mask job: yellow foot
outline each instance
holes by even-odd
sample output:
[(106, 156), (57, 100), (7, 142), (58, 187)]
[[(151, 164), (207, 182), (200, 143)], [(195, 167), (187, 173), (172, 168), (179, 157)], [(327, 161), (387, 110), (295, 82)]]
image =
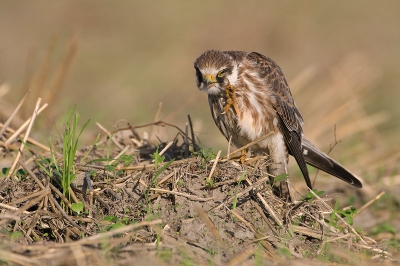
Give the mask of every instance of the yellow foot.
[(231, 107), (233, 104), (234, 111), (235, 111), (237, 116), (240, 117), (240, 112), (237, 104), (235, 92), (235, 87), (229, 84), (228, 84), (225, 89), (226, 99), (227, 97), (226, 104), (225, 106), (224, 106), (222, 114), (226, 114), (227, 112)]
[(231, 98), (227, 98), (227, 99), (226, 103), (228, 103), (224, 106), (222, 114), (226, 114), (226, 113), (230, 108), (233, 103), (233, 100)]

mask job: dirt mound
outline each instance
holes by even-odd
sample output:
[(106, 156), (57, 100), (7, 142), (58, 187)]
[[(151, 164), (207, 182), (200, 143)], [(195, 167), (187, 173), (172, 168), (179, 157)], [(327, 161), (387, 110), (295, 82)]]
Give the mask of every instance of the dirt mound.
[[(264, 264), (268, 262), (300, 265), (306, 261), (317, 258), (319, 262), (342, 262), (357, 263), (368, 257), (387, 261), (392, 255), (378, 247), (373, 239), (359, 234), (351, 225), (352, 219), (358, 213), (354, 208), (340, 209), (326, 196), (320, 198), (320, 191), (310, 192), (295, 202), (286, 202), (272, 194), (267, 167), (268, 157), (248, 158), (244, 164), (234, 159), (221, 158), (220, 153), (215, 156), (210, 149), (200, 150), (194, 141), (194, 136), (180, 130), (176, 138), (169, 143), (153, 144), (146, 139), (140, 139), (133, 126), (123, 129), (131, 134), (110, 134), (108, 138), (80, 151), (76, 150), (77, 137), (69, 135), (76, 130), (76, 125), (67, 124), (64, 139), (46, 152), (35, 152), (35, 147), (22, 146), (29, 150), (30, 159), (25, 160), (19, 159), (15, 169), (5, 168), (0, 185), (0, 227), (2, 231), (0, 261), (10, 264), (23, 265), (86, 265), (101, 264), (129, 265), (137, 263), (197, 265), (210, 264), (221, 265)], [(3, 151), (6, 158), (15, 154), (8, 145)], [(162, 121), (151, 125), (166, 126)]]

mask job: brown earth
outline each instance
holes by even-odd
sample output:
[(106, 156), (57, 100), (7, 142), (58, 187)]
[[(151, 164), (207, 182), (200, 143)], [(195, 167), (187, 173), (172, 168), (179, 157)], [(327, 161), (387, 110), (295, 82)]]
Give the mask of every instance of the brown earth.
[[(42, 162), (44, 168), (39, 167), (37, 163), (22, 162), (20, 171), (8, 178), (2, 178), (0, 186), (1, 205), (0, 210), (1, 241), (0, 262), (11, 265), (100, 265), (107, 264), (120, 265), (163, 264), (184, 265), (261, 265), (272, 262), (278, 265), (318, 265), (323, 263), (358, 264), (367, 262), (398, 264), (394, 257), (398, 250), (390, 246), (387, 237), (379, 242), (368, 236), (368, 232), (357, 226), (357, 231), (340, 216), (340, 210), (333, 211), (336, 199), (347, 193), (355, 196), (358, 207), (370, 197), (360, 190), (352, 189), (347, 192), (342, 188), (350, 189), (347, 184), (340, 182), (330, 185), (330, 192), (320, 197), (311, 195), (306, 200), (302, 200), (307, 194), (303, 184), (292, 183), (299, 200), (292, 203), (285, 202), (272, 194), (266, 169), (268, 157), (248, 158), (245, 164), (241, 164), (235, 159), (219, 159), (217, 163), (206, 154), (185, 159), (185, 137), (177, 137), (170, 148), (165, 151), (166, 160), (171, 157), (178, 159), (162, 170), (168, 162), (160, 163), (157, 167), (149, 156), (157, 151), (155, 145), (143, 140), (131, 129), (128, 139), (116, 138), (115, 145), (106, 139), (77, 153), (74, 167), (77, 177), (71, 187), (69, 198), (64, 196), (56, 173), (51, 179), (44, 169), (55, 171), (54, 165), (39, 155), (37, 160)], [(72, 211), (71, 204), (81, 202), (85, 205), (81, 212)], [(367, 210), (360, 214), (366, 224), (369, 215), (379, 216)], [(55, 153), (61, 167), (62, 155)], [(5, 158), (13, 153), (3, 149)], [(113, 162), (98, 158), (118, 158)], [(196, 144), (190, 143), (191, 150), (197, 149)], [(129, 149), (127, 142), (137, 144)], [(389, 234), (392, 243), (398, 241)], [(167, 144), (161, 143), (160, 150)]]

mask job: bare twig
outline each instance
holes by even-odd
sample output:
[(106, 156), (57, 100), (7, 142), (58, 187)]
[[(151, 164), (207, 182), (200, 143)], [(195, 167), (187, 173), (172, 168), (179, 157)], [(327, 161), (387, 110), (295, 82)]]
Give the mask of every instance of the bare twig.
[(166, 176), (157, 183), (158, 185), (159, 186), (174, 175), (175, 173), (176, 172), (172, 172)]
[(25, 101), (27, 97), (30, 92), (30, 90), (28, 90), (20, 101), (19, 103), (13, 112), (4, 124), (2, 129), (0, 131), (0, 138), (1, 138), (6, 130), (10, 124), (12, 120), (21, 107)]
[(228, 261), (226, 265), (228, 266), (245, 265), (245, 262), (247, 259), (255, 254), (255, 249), (254, 247), (250, 247), (234, 256), (233, 258)]
[[(268, 176), (257, 181), (257, 182), (252, 185), (251, 185), (242, 191), (237, 194), (236, 197), (237, 198), (238, 198), (243, 195), (247, 193), (254, 188), (255, 188), (262, 184), (266, 181), (270, 179), (269, 178)], [(222, 207), (226, 204), (234, 200), (235, 196), (231, 196), (231, 197), (227, 199), (227, 200), (215, 207), (210, 210), (211, 211), (218, 209)]]
[(52, 191), (56, 193), (64, 202), (68, 207), (69, 208), (71, 208), (71, 204), (69, 200), (53, 185), (50, 182), (49, 185)]
[[(0, 207), (3, 208), (11, 210), (18, 211), (19, 209), (19, 208), (8, 205), (4, 203), (0, 203)], [(31, 212), (25, 211), (24, 211), (21, 213), (27, 214), (31, 214)], [(41, 190), (40, 193), (43, 193)]]
[(115, 138), (115, 137), (114, 133), (109, 132), (106, 128), (101, 125), (100, 123), (96, 122), (96, 124), (100, 129), (104, 131), (109, 138), (111, 138), (111, 139), (116, 146), (120, 149), (122, 150), (124, 148)]
[[(282, 226), (283, 222), (279, 219), (273, 210), (264, 199), (261, 194), (262, 193), (257, 192), (256, 194), (259, 200), (260, 200), (264, 207), (268, 212), (277, 224), (278, 226)], [(250, 180), (246, 179), (245, 181), (251, 186), (252, 186), (252, 184)]]
[(22, 160), (19, 160), (19, 164), (27, 171), (29, 175), (39, 186), (42, 190), (45, 190), (46, 189), (44, 185), (42, 183), (31, 170)]
[(159, 154), (160, 156), (164, 154), (168, 149), (168, 148), (172, 146), (173, 142), (174, 141), (172, 141), (168, 143)]
[(390, 255), (391, 257), (391, 253), (388, 252), (378, 248), (374, 248), (367, 245), (363, 245), (356, 243), (352, 243), (357, 247), (362, 248), (367, 250), (371, 250), (372, 251), (389, 257)]
[(227, 157), (225, 158), (229, 160), (230, 158), (230, 150), (231, 146), (232, 136), (230, 136), (229, 139), (227, 149), (227, 155), (223, 158)]
[(187, 194), (179, 192), (162, 189), (154, 188), (150, 188), (151, 191), (155, 191), (165, 193), (172, 194), (185, 197), (192, 200), (197, 201), (208, 201), (216, 199), (213, 197), (207, 198), (203, 198)]
[(188, 118), (191, 135), (193, 148), (193, 151), (197, 151), (197, 147), (195, 141), (195, 137), (193, 129), (193, 125), (192, 123), (191, 116), (188, 114), (187, 116)]
[(274, 226), (269, 220), (266, 216), (264, 212), (258, 204), (256, 201), (254, 205), (253, 203), (253, 205), (260, 214), (264, 220), (267, 224), (268, 226), (275, 235), (276, 236), (278, 236), (278, 232), (275, 228)]
[[(38, 191), (21, 198), (19, 198), (16, 200), (9, 202), (8, 205), (14, 205), (25, 201), (31, 198), (32, 198), (42, 195), (43, 191), (44, 190), (40, 190)], [(43, 189), (46, 191), (49, 189)], [(13, 206), (12, 208), (14, 208)], [(18, 209), (17, 207), (16, 209)]]
[(217, 242), (221, 243), (222, 241), (222, 239), (217, 229), (210, 219), (207, 215), (207, 213), (199, 206), (195, 206), (195, 210), (197, 214), (198, 214), (200, 219), (207, 227), (212, 233)]
[[(15, 131), (13, 135), (8, 138), (5, 142), (6, 144), (10, 144), (15, 141), (15, 140), (28, 125), (30, 124), (32, 117), (30, 117), (20, 128)], [(35, 117), (41, 113), (48, 105), (46, 102), (41, 108), (34, 113)]]
[(31, 131), (37, 115), (42, 99), (40, 98), (38, 98), (34, 111), (30, 120), (30, 122), (25, 135), (22, 142), (20, 147), (18, 151), (15, 159), (10, 169), (9, 170), (7, 177), (11, 177), (18, 162), (23, 150), (29, 135)]
[(128, 151), (130, 147), (128, 144), (115, 158), (107, 163), (107, 165), (111, 165), (116, 161), (124, 154), (127, 152), (125, 151)]
[[(148, 164), (146, 165), (133, 166), (123, 167), (117, 167), (117, 170), (141, 170), (150, 169), (155, 167), (155, 164)], [(190, 158), (186, 159), (175, 161), (170, 164), (170, 166), (187, 163), (192, 162), (194, 162), (198, 160), (198, 158)], [(101, 169), (104, 169), (104, 166), (102, 166), (90, 165), (90, 167)], [(164, 164), (160, 164), (161, 166)], [(88, 166), (89, 168), (89, 165), (85, 165)]]
[(217, 154), (217, 155), (215, 159), (211, 170), (209, 174), (208, 179), (211, 180), (216, 167), (221, 153), (221, 149)]
[(8, 250), (0, 250), (0, 257), (6, 261), (8, 262), (12, 262), (18, 265), (30, 266), (33, 265), (42, 265), (37, 259), (33, 258), (30, 256), (25, 256), (12, 252)]
[[(368, 245), (360, 235), (356, 232), (354, 228), (345, 221), (340, 215), (335, 212), (334, 211), (335, 216), (340, 220), (352, 231), (354, 235), (358, 237), (363, 244), (368, 246)], [(320, 201), (324, 206), (333, 211), (331, 207), (320, 198), (313, 190), (309, 189), (309, 190), (313, 195), (315, 197), (320, 200)]]
[[(13, 215), (17, 216), (25, 211), (36, 204), (43, 199), (46, 195), (50, 194), (49, 191), (43, 191), (41, 195), (34, 199), (33, 199), (22, 207), (23, 208), (19, 208)], [(0, 222), (0, 226), (1, 225), (7, 222), (7, 220), (1, 220)]]
[(223, 157), (224, 159), (228, 158), (232, 155), (236, 153), (246, 149), (269, 137), (275, 133), (273, 132), (271, 132), (253, 141), (238, 149), (230, 153)]
[[(137, 128), (141, 128), (153, 126), (167, 126), (172, 127), (176, 129), (183, 135), (185, 135), (185, 132), (177, 126), (170, 123), (169, 123), (162, 121), (156, 121), (154, 122), (142, 125), (136, 126), (132, 126), (125, 128), (121, 128), (113, 132), (114, 133), (121, 131), (139, 129)], [(187, 138), (191, 141), (193, 140), (191, 138)]]
[[(330, 147), (327, 153), (328, 156), (330, 153), (336, 146), (337, 145), (342, 141), (340, 139), (338, 142), (336, 134), (336, 123), (334, 126), (334, 136), (335, 144), (334, 142), (333, 147), (330, 143)], [(318, 169), (316, 169), (316, 171), (312, 184), (313, 188), (315, 185), (315, 184), (318, 174), (320, 170)]]
[(82, 231), (82, 228), (71, 219), (65, 212), (59, 204), (50, 193), (49, 197), (54, 204), (55, 206), (62, 215), (68, 222), (79, 230)]
[(365, 204), (360, 208), (359, 208), (357, 212), (353, 217), (353, 218), (357, 216), (361, 213), (367, 208), (382, 197), (385, 193), (383, 190), (381, 193), (380, 193), (374, 198)]
[(322, 245), (325, 243), (334, 242), (338, 240), (345, 239), (343, 238), (347, 238), (352, 235), (349, 233), (338, 237), (332, 238), (325, 240), (323, 244)]
[[(213, 188), (215, 188), (219, 186), (227, 184), (234, 183), (238, 182), (242, 178), (239, 176), (233, 179), (220, 182), (217, 182), (213, 184)], [(207, 188), (208, 188), (210, 187), (205, 185), (197, 188), (194, 189), (201, 190)]]
[(40, 216), (40, 211), (43, 209), (44, 201), (43, 199), (40, 203), (38, 208), (32, 220), (26, 233), (26, 237), (29, 238), (30, 238), (31, 233), (38, 220)]
[(113, 230), (108, 232), (98, 234), (90, 237), (84, 238), (74, 243), (70, 243), (73, 244), (68, 246), (70, 246), (86, 244), (90, 243), (97, 242), (102, 239), (105, 239), (116, 235), (121, 234), (146, 226), (154, 225), (163, 223), (161, 219), (157, 220), (151, 221), (144, 221), (139, 223), (133, 224), (119, 228)]
[[(257, 238), (261, 238), (264, 237), (264, 236), (257, 232), (253, 226), (234, 210), (229, 209), (230, 212), (237, 218), (247, 226), (253, 233)], [(274, 249), (268, 242), (262, 241), (261, 242), (262, 246), (267, 250), (268, 254), (273, 260), (278, 261), (279, 259), (279, 258), (276, 254), (275, 250)]]

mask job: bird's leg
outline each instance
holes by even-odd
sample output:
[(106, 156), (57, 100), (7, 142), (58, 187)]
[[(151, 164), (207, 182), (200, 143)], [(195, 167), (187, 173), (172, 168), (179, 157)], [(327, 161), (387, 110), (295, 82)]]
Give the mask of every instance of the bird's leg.
[(226, 114), (226, 113), (230, 108), (233, 104), (233, 107), (238, 117), (240, 116), (240, 111), (237, 104), (235, 92), (235, 87), (228, 83), (228, 84), (225, 89), (226, 99), (227, 97), (226, 103), (228, 103), (224, 106), (222, 114)]
[(243, 165), (245, 162), (247, 151), (247, 149), (243, 149), (241, 152), (240, 161)]
[(275, 163), (273, 159), (268, 167), (268, 171), (272, 176), (270, 177), (270, 181), (272, 185), (272, 190), (275, 195), (280, 198), (288, 202), (292, 202), (296, 199), (295, 198), (288, 179), (280, 180), (275, 180), (275, 177), (287, 174), (287, 171), (285, 166), (282, 167), (282, 163)]

